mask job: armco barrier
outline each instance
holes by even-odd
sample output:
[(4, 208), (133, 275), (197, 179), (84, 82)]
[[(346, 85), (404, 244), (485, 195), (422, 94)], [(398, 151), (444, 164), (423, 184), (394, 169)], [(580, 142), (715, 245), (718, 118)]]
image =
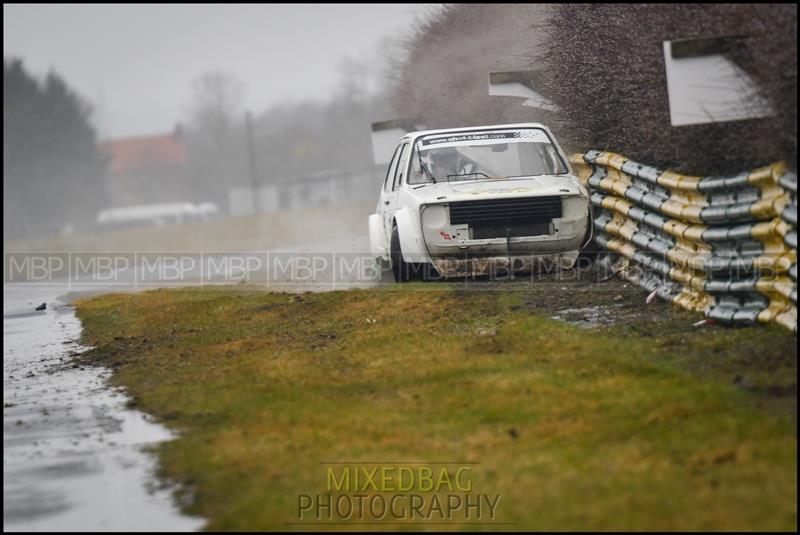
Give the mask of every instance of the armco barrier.
[(797, 328), (796, 288), (797, 262), (797, 176), (783, 162), (731, 177), (707, 177), (689, 176), (640, 164), (615, 153), (593, 150), (572, 156), (571, 161), (582, 181), (591, 191), (596, 244), (623, 257), (622, 276), (635, 283), (684, 308), (705, 313), (707, 317), (725, 323), (775, 322), (795, 332)]

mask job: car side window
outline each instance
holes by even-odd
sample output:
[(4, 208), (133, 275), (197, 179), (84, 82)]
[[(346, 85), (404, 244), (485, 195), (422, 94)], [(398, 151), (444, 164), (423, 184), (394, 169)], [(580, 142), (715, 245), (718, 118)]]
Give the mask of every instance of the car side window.
[(397, 189), (402, 182), (406, 170), (408, 159), (408, 155), (409, 153), (408, 148), (409, 144), (407, 143), (400, 148), (400, 152), (398, 160), (399, 162), (395, 174), (393, 186), (393, 190)]
[(399, 145), (395, 150), (393, 156), (387, 169), (387, 171), (383, 186), (383, 191), (389, 191), (393, 180), (399, 157), (398, 156), (398, 152), (400, 148)]

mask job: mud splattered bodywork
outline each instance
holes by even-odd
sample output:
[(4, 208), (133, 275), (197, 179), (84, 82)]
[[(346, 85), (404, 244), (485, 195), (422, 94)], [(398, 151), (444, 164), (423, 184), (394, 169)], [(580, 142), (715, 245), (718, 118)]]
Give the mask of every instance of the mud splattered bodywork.
[(444, 278), (481, 276), (487, 275), (499, 278), (503, 278), (515, 273), (527, 273), (535, 271), (552, 272), (562, 269), (568, 269), (574, 266), (578, 256), (578, 251), (558, 254), (534, 254), (522, 256), (517, 255), (486, 257), (461, 257), (433, 258), (432, 263), (437, 272)]
[(544, 257), (570, 267), (590, 233), (589, 217), (590, 201), (586, 190), (572, 173), (568, 161), (548, 129), (540, 124), (518, 124), (409, 133), (400, 139), (383, 185), (376, 212), (369, 219), (371, 248), (377, 258), (389, 261), (393, 254), (407, 263), (430, 263), (444, 276), (505, 270), (526, 271), (535, 266), (537, 257)]

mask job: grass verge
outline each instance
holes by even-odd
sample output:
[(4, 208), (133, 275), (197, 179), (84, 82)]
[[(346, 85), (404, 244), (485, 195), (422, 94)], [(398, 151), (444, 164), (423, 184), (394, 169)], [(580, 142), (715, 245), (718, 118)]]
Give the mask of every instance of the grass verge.
[[(507, 529), (795, 530), (797, 523), (796, 338), (776, 327), (694, 329), (694, 316), (658, 303), (645, 308), (642, 295), (617, 282), (602, 284), (603, 299), (628, 312), (615, 324), (588, 329), (551, 319), (556, 307), (587, 300), (587, 292), (554, 284), (507, 284), (502, 287), (432, 284), (296, 295), (268, 293), (242, 289), (182, 289), (97, 297), (77, 303), (85, 343), (96, 347), (84, 358), (114, 368), (113, 382), (126, 388), (137, 406), (181, 433), (177, 439), (157, 447), (164, 476), (180, 481), (192, 498), (186, 512), (204, 515), (213, 530), (288, 529), (298, 520), (298, 495), (327, 493), (326, 472), (333, 460), (353, 463), (470, 461), (472, 492), (501, 496), (494, 520)], [(497, 529), (492, 524), (385, 524), (388, 529)]]

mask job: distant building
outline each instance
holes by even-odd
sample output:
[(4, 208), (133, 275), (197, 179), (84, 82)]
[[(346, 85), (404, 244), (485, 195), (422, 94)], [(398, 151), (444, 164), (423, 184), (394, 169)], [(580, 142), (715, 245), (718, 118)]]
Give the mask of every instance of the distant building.
[(110, 207), (120, 207), (177, 201), (184, 201), (192, 197), (192, 191), (187, 162), (187, 150), (180, 134), (180, 128), (171, 134), (137, 137), (109, 140), (99, 144), (100, 150), (109, 157), (107, 190)]

